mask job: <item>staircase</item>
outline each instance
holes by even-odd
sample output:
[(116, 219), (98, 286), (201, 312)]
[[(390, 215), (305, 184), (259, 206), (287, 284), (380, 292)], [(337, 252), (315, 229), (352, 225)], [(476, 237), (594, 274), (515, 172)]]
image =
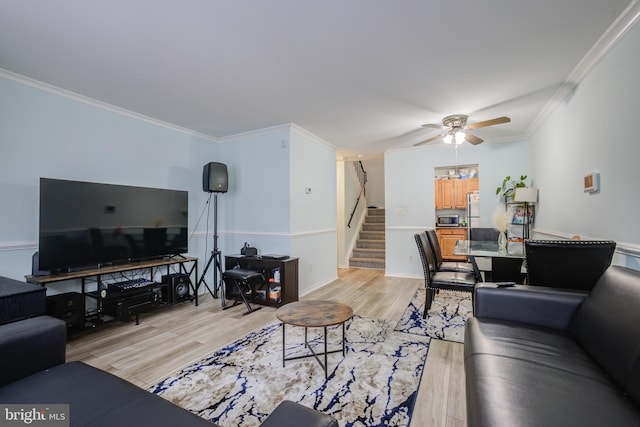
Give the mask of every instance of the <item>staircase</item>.
[(353, 252), (353, 256), (349, 259), (349, 267), (379, 269), (385, 269), (385, 209), (369, 208)]

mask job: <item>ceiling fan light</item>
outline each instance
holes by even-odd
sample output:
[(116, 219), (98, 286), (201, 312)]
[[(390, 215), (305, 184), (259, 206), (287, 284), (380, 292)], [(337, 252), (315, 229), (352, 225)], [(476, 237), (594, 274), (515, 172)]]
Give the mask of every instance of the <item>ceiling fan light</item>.
[(447, 135), (443, 137), (443, 141), (447, 144), (452, 144), (452, 142), (453, 136), (451, 134), (447, 134)]
[(465, 141), (466, 135), (465, 133), (461, 131), (457, 131), (455, 134), (455, 141), (457, 145), (461, 144)]

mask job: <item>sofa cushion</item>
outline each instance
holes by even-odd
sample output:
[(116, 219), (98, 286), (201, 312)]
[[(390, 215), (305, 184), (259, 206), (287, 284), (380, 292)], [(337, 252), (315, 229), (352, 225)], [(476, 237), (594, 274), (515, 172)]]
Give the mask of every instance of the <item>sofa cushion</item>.
[(2, 365), (0, 372), (0, 387), (24, 377), (65, 362), (66, 338), (66, 325), (64, 321), (50, 316), (40, 316), (6, 324), (0, 326), (0, 361)]
[(636, 403), (640, 403), (640, 271), (612, 265), (601, 277), (592, 290), (589, 296), (578, 309), (570, 324), (570, 331), (586, 351)]
[(467, 386), (467, 412), (470, 426), (519, 426), (579, 425), (584, 426), (607, 425), (626, 426), (637, 425), (640, 413), (620, 390), (582, 349), (566, 331), (527, 325), (521, 323), (473, 317), (467, 320), (465, 335), (465, 370)]
[(56, 366), (24, 378), (0, 388), (0, 403), (26, 403), (69, 404), (71, 426), (110, 426), (125, 425), (148, 426), (212, 426), (213, 424), (162, 398), (138, 387), (113, 375), (80, 362), (72, 362)]

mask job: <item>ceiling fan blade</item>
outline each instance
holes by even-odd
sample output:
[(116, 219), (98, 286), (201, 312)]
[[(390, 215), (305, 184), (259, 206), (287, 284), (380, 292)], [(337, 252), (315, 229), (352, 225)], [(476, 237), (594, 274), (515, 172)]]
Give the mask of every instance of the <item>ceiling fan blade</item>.
[(443, 129), (444, 127), (443, 125), (435, 124), (423, 124), (422, 127), (434, 128), (439, 129)]
[(438, 139), (442, 138), (447, 135), (445, 134), (442, 134), (435, 136), (420, 142), (419, 142), (413, 145), (415, 146), (419, 146), (424, 144)]
[(483, 141), (484, 140), (470, 133), (466, 133), (465, 136), (466, 141), (467, 141), (473, 145), (481, 144)]
[(507, 123), (511, 121), (509, 117), (503, 117), (505, 116), (501, 117), (500, 117), (484, 121), (471, 124), (470, 124), (465, 128), (470, 129), (476, 129), (480, 128), (494, 125), (498, 124)]

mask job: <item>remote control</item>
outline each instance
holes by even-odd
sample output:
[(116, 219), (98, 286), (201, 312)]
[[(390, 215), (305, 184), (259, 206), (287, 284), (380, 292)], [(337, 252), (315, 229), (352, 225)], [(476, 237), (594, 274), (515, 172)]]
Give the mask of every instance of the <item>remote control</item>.
[(515, 286), (515, 282), (497, 282), (496, 284), (498, 288), (505, 287), (510, 287)]

